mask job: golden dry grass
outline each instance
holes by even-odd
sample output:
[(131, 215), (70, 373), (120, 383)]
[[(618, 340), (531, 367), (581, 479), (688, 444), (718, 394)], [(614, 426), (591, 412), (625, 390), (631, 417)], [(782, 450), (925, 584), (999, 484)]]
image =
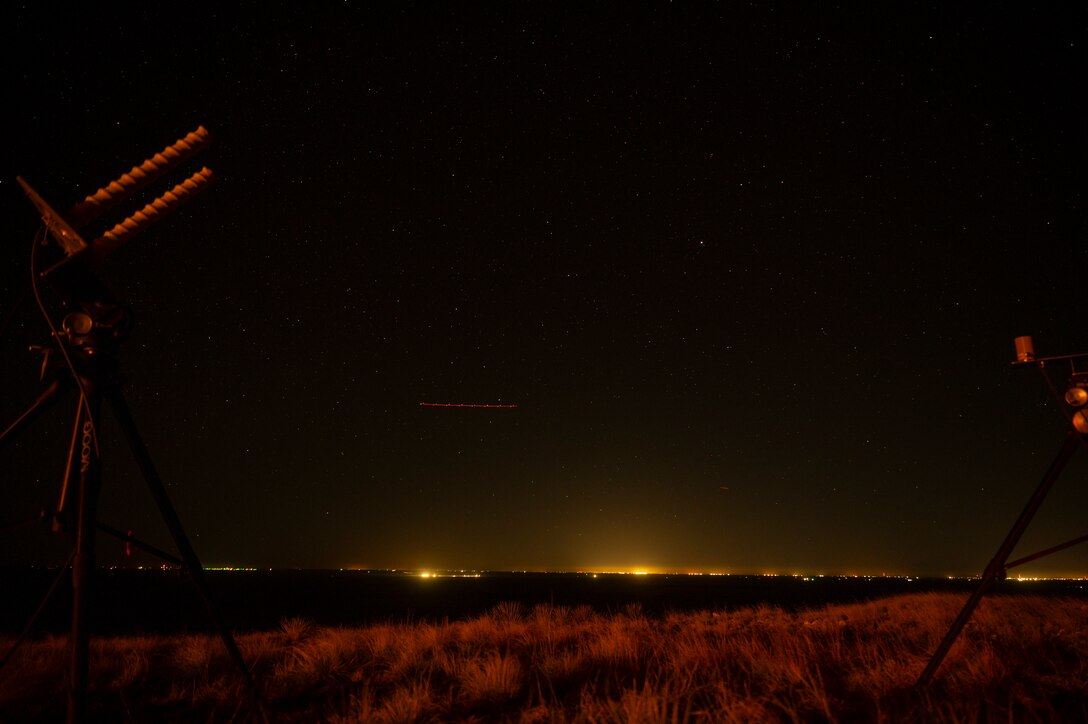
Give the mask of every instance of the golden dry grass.
[[(91, 713), (103, 721), (448, 722), (601, 723), (839, 721), (1088, 721), (1088, 600), (996, 597), (985, 599), (928, 691), (916, 693), (912, 684), (964, 600), (962, 595), (918, 594), (796, 612), (765, 606), (727, 612), (674, 613), (654, 619), (633, 606), (618, 614), (598, 615), (588, 609), (502, 604), (480, 618), (457, 622), (385, 624), (359, 628), (329, 628), (298, 619), (285, 620), (278, 631), (240, 635), (240, 647), (262, 684), (261, 705), (252, 706), (218, 639), (205, 636), (112, 638), (93, 641)], [(62, 638), (48, 638), (25, 645), (0, 678), (0, 720), (47, 721), (63, 719), (66, 648)]]

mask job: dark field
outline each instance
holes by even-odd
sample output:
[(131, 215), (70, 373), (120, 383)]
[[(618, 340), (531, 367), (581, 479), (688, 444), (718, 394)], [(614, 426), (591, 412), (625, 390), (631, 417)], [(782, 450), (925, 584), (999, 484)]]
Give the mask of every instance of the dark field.
[[(483, 573), (476, 577), (430, 577), (397, 572), (275, 570), (271, 571), (208, 571), (209, 584), (230, 625), (240, 631), (273, 629), (285, 618), (304, 618), (324, 626), (344, 626), (388, 622), (457, 620), (478, 615), (508, 601), (524, 605), (588, 606), (600, 613), (615, 612), (637, 602), (647, 614), (703, 610), (734, 609), (763, 604), (794, 610), (831, 604), (860, 602), (896, 594), (930, 592), (969, 592), (975, 583), (966, 579), (934, 579), (764, 576), (654, 575), (539, 573)], [(101, 570), (96, 577), (93, 605), (93, 631), (97, 634), (197, 632), (209, 629), (208, 619), (195, 587), (186, 575), (174, 570)], [(58, 572), (44, 569), (7, 569), (0, 572), (0, 632), (19, 632)], [(1001, 582), (993, 593), (1088, 597), (1088, 581)], [(64, 632), (69, 626), (70, 585), (64, 580), (35, 629), (45, 632)]]
[[(509, 722), (513, 724), (639, 724), (900, 721), (1048, 722), (1088, 720), (1088, 601), (1085, 597), (1002, 595), (985, 598), (931, 686), (917, 689), (913, 684), (965, 597), (958, 593), (909, 593), (854, 603), (790, 610), (770, 605), (649, 615), (638, 604), (603, 614), (584, 606), (500, 604), (479, 616), (435, 622), (422, 620), (343, 627), (322, 626), (301, 618), (285, 618), (273, 630), (240, 632), (236, 641), (259, 686), (259, 696), (252, 697), (217, 637), (203, 634), (99, 636), (92, 641), (87, 713), (92, 722), (244, 722), (373, 724)], [(0, 677), (0, 720), (14, 722), (63, 721), (68, 653), (65, 636), (44, 635), (23, 646)], [(0, 647), (8, 647), (15, 637), (0, 633)]]

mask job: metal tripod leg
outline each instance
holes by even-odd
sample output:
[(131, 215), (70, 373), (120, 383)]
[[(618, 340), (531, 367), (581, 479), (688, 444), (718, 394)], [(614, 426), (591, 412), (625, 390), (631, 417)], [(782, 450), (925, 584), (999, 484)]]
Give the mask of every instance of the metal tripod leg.
[(256, 692), (254, 681), (233, 636), (228, 628), (218, 607), (211, 596), (201, 563), (191, 545), (136, 426), (120, 388), (110, 388), (107, 392), (107, 398), (159, 510), (191, 577), (195, 584), (227, 650), (242, 674), (251, 692)]
[(75, 549), (72, 566), (73, 603), (72, 601), (70, 679), (67, 721), (71, 724), (81, 721), (85, 712), (88, 680), (90, 630), (88, 625), (90, 593), (95, 566), (96, 514), (101, 483), (101, 468), (96, 437), (96, 424), (99, 418), (100, 394), (94, 381), (87, 376), (81, 379), (81, 388), (86, 396), (81, 402), (77, 418), (80, 428), (80, 440), (78, 507), (75, 525)]
[(0, 672), (5, 667), (28, 637), (40, 616), (43, 612), (62, 581), (68, 576), (70, 567), (74, 559), (75, 551), (73, 550), (51, 585), (26, 623), (22, 631), (0, 662)]
[[(63, 570), (70, 566), (73, 591), (71, 614), (70, 652), (67, 721), (80, 722), (85, 711), (88, 676), (90, 630), (88, 626), (89, 601), (95, 562), (96, 513), (101, 481), (101, 472), (96, 427), (100, 406), (100, 395), (95, 381), (89, 376), (80, 376), (81, 395), (77, 406), (59, 505), (53, 520), (54, 531), (70, 530), (73, 536), (73, 550)], [(53, 380), (27, 409), (0, 434), (0, 445), (12, 438), (44, 412), (66, 386), (61, 380)], [(27, 635), (63, 577), (63, 572), (54, 582), (34, 613), (19, 639), (5, 658), (5, 664)], [(73, 517), (66, 501), (74, 496), (76, 509)]]
[(53, 380), (46, 389), (42, 391), (34, 402), (0, 434), (0, 444), (12, 437), (48, 409), (48, 405), (61, 390), (63, 386), (59, 380)]
[(65, 533), (74, 529), (74, 520), (71, 515), (69, 500), (69, 492), (74, 486), (73, 481), (78, 480), (79, 465), (75, 462), (80, 455), (81, 439), (83, 435), (84, 411), (84, 399), (81, 392), (77, 407), (61, 489), (51, 527), (54, 533)]
[(983, 597), (995, 580), (1004, 575), (1007, 560), (1069, 460), (1081, 442), (1081, 434), (1071, 428), (1061, 449), (1012, 528), (985, 570), (979, 584), (955, 620), (916, 683), (916, 687), (921, 688), (928, 685)]

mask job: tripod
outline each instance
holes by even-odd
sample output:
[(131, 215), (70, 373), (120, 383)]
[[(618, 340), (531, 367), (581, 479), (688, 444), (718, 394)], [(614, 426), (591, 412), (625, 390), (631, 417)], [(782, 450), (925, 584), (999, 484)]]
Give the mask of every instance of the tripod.
[[(1010, 562), (1009, 557), (1072, 456), (1081, 444), (1088, 445), (1088, 408), (1074, 412), (1071, 416), (1071, 424), (1061, 448), (1015, 523), (982, 574), (981, 580), (949, 629), (914, 686), (919, 689), (927, 687), (984, 596), (996, 581), (1004, 579), (1009, 569), (1088, 541), (1088, 534)], [(1087, 355), (1069, 355), (1058, 357), (1035, 358), (1030, 336), (1016, 338), (1017, 360), (1013, 366), (1038, 366), (1055, 396), (1059, 397), (1044, 369), (1047, 361), (1069, 360), (1072, 372), (1068, 389), (1061, 401), (1074, 410), (1088, 404), (1088, 374), (1077, 371), (1074, 361)]]
[[(202, 125), (61, 214), (56, 211), (21, 177), (16, 177), (43, 220), (42, 241), (51, 236), (65, 254), (41, 275), (57, 289), (69, 310), (59, 331), (54, 328), (38, 294), (38, 274), (35, 261), (36, 240), (30, 256), (34, 294), (52, 332), (57, 347), (31, 347), (44, 354), (43, 377), (50, 371), (52, 379), (35, 401), (0, 434), (0, 446), (40, 416), (66, 388), (77, 387), (79, 395), (59, 502), (50, 516), (54, 530), (72, 537), (73, 553), (13, 647), (0, 663), (1, 669), (26, 637), (70, 564), (73, 593), (71, 617), (69, 688), (67, 712), (68, 722), (81, 722), (86, 711), (89, 651), (89, 595), (94, 574), (96, 534), (101, 531), (184, 568), (193, 580), (229, 654), (243, 676), (253, 700), (257, 701), (257, 689), (238, 647), (211, 596), (204, 571), (174, 509), (122, 393), (122, 381), (117, 362), (118, 346), (130, 327), (130, 316), (93, 270), (105, 256), (207, 188), (214, 176), (209, 168), (201, 169), (88, 243), (78, 231), (208, 147), (210, 135)], [(99, 418), (103, 400), (110, 406), (180, 555), (175, 556), (96, 520), (102, 480)], [(54, 359), (51, 352), (58, 351), (64, 361)]]
[[(122, 381), (116, 358), (119, 341), (128, 327), (128, 314), (118, 305), (109, 302), (83, 306), (85, 310), (68, 313), (58, 334), (59, 348), (66, 358), (60, 363), (50, 359), (50, 349), (37, 348), (46, 355), (45, 368), (51, 370), (53, 378), (37, 399), (0, 434), (0, 445), (8, 441), (55, 403), (66, 388), (77, 387), (79, 394), (63, 482), (57, 509), (51, 514), (53, 530), (71, 535), (74, 551), (70, 559), (73, 596), (71, 615), (69, 686), (67, 709), (68, 722), (82, 721), (86, 710), (89, 654), (89, 598), (94, 575), (96, 534), (99, 530), (184, 568), (197, 587), (230, 657), (237, 666), (252, 694), (256, 692), (254, 681), (236, 643), (212, 597), (200, 562), (190, 543), (136, 425), (122, 391)], [(180, 556), (175, 556), (97, 521), (97, 506), (102, 483), (99, 420), (103, 400), (110, 406)], [(22, 642), (55, 589), (54, 584), (4, 662)]]

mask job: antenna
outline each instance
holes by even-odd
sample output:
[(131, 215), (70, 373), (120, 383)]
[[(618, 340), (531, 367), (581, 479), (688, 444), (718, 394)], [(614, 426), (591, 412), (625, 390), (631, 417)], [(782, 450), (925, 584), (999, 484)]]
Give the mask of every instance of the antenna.
[[(64, 257), (42, 275), (48, 278), (59, 268), (88, 253), (99, 259), (110, 253), (208, 187), (214, 178), (212, 171), (205, 166), (88, 243), (78, 231), (132, 198), (167, 173), (183, 164), (210, 145), (211, 135), (203, 125), (198, 128), (75, 204), (62, 216), (22, 177), (16, 177), (24, 191), (38, 210), (47, 230), (64, 252)], [(73, 289), (60, 289), (67, 299), (72, 295)]]
[(97, 218), (152, 183), (166, 173), (187, 161), (210, 145), (211, 135), (202, 124), (195, 130), (133, 168), (129, 171), (71, 207), (68, 214), (75, 225), (80, 227)]
[[(20, 176), (19, 183), (41, 215), (46, 233), (58, 243), (61, 258), (39, 276), (49, 281), (71, 309), (57, 330), (42, 307), (61, 355), (48, 355), (50, 347), (31, 347), (45, 354), (43, 379), (46, 385), (33, 404), (0, 433), (0, 444), (8, 442), (48, 408), (65, 390), (73, 388), (79, 393), (58, 505), (43, 516), (56, 531), (71, 536), (73, 550), (60, 575), (71, 567), (72, 591), (71, 661), (68, 694), (68, 722), (79, 722), (86, 716), (90, 631), (88, 627), (97, 532), (103, 532), (184, 568), (194, 582), (228, 652), (247, 683), (247, 689), (256, 701), (256, 687), (236, 642), (212, 598), (202, 566), (184, 530), (124, 398), (118, 360), (120, 345), (131, 325), (128, 312), (94, 274), (89, 261), (97, 262), (209, 186), (214, 176), (206, 166), (87, 243), (80, 231), (207, 147), (211, 136), (203, 125), (87, 197), (62, 216)], [(177, 557), (98, 520), (97, 507), (102, 480), (99, 414), (103, 400), (109, 404), (178, 551)], [(0, 662), (2, 668), (33, 626), (38, 613), (33, 614), (22, 636)], [(35, 256), (38, 245), (36, 237), (31, 257), (36, 295), (38, 278)], [(55, 583), (37, 610), (39, 614), (55, 588)]]
[(190, 199), (196, 194), (204, 190), (212, 183), (214, 176), (210, 169), (204, 167), (184, 181), (105, 232), (92, 243), (92, 250), (102, 255), (109, 253), (143, 231)]

